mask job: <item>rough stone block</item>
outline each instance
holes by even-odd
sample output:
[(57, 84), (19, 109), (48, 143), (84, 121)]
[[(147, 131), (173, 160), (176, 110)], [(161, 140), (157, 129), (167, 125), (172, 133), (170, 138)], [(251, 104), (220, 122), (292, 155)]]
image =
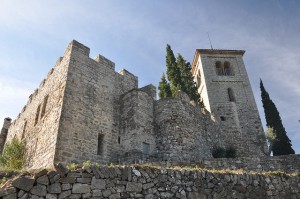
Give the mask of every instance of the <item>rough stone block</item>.
[(126, 186), (126, 191), (130, 192), (134, 192), (138, 193), (142, 191), (142, 183), (130, 182), (128, 182)]
[(45, 185), (48, 185), (49, 184), (49, 180), (47, 175), (43, 175), (43, 176), (37, 178), (37, 183)]
[(17, 188), (25, 191), (30, 191), (31, 187), (32, 188), (35, 181), (34, 179), (26, 177), (21, 177), (19, 178), (18, 178), (13, 181), (12, 180), (12, 185)]
[(60, 183), (56, 183), (52, 184), (47, 187), (47, 191), (50, 193), (61, 193), (61, 187)]
[(92, 179), (91, 185), (91, 189), (98, 189), (102, 190), (100, 189), (104, 189), (106, 188), (106, 184), (105, 180), (101, 179), (96, 179), (94, 176)]
[(33, 187), (30, 191), (31, 194), (43, 197), (46, 196), (47, 192), (46, 187), (45, 185), (37, 184), (38, 185), (34, 186)]
[(75, 183), (77, 184), (74, 184), (72, 189), (72, 193), (89, 193), (91, 190), (91, 185), (85, 184)]
[(67, 190), (69, 191), (64, 191), (59, 194), (58, 199), (61, 199), (66, 198), (71, 195), (71, 190)]
[(47, 195), (46, 193), (46, 199), (57, 199), (57, 195), (56, 194), (52, 194), (48, 193)]

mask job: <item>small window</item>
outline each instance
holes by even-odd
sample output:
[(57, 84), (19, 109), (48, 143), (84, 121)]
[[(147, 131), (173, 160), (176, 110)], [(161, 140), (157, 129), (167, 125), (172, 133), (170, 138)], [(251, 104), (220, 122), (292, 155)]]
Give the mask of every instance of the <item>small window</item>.
[(103, 155), (104, 147), (104, 135), (102, 134), (98, 134), (98, 142), (97, 155)]
[(221, 121), (225, 121), (225, 117), (223, 116), (220, 117)]
[(233, 90), (230, 88), (229, 87), (227, 91), (228, 91), (229, 102), (230, 101), (231, 102), (235, 102), (235, 98)]
[(120, 144), (121, 140), (120, 135), (118, 138), (118, 144)]
[(45, 114), (47, 104), (48, 98), (48, 94), (44, 99), (42, 110), (41, 114), (41, 118), (43, 118)]
[(41, 105), (39, 105), (36, 112), (35, 122), (34, 126), (35, 125), (38, 123), (40, 110)]
[(220, 61), (217, 61), (215, 65), (217, 75), (224, 75), (223, 72), (222, 65)]
[(143, 142), (142, 145), (143, 150), (143, 154), (149, 155), (150, 153), (150, 144), (148, 143)]

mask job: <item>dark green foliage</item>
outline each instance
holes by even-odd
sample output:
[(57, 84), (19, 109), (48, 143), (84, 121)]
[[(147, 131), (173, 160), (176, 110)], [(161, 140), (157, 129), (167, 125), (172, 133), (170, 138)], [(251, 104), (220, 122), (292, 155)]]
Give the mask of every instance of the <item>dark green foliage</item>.
[(166, 59), (167, 75), (167, 79), (168, 79), (170, 83), (167, 82), (163, 76), (162, 78), (158, 88), (160, 92), (159, 93), (160, 98), (168, 97), (169, 95), (168, 84), (169, 86), (171, 91), (171, 95), (174, 97), (178, 90), (181, 90), (185, 92), (190, 98), (192, 100), (199, 103), (204, 107), (202, 102), (201, 104), (200, 99), (200, 95), (198, 94), (196, 84), (194, 83), (191, 71), (191, 63), (187, 62), (179, 53), (177, 59), (175, 57), (170, 45), (167, 45), (166, 50)]
[(197, 102), (199, 102), (200, 96), (197, 91), (197, 88), (192, 76), (191, 69), (191, 64), (185, 60), (184, 59), (180, 54), (178, 54), (177, 61), (178, 67), (180, 70), (181, 80), (180, 84), (181, 86), (181, 90), (188, 94), (188, 95), (192, 101), (193, 100)]
[(217, 147), (213, 149), (212, 152), (212, 156), (215, 158), (224, 158), (226, 156), (226, 152), (225, 148), (221, 147)]
[(295, 154), (295, 152), (292, 148), (291, 140), (288, 137), (285, 129), (282, 123), (282, 121), (278, 111), (275, 105), (271, 99), (270, 98), (268, 93), (264, 88), (262, 80), (260, 80), (260, 85), (262, 101), (264, 109), (267, 127), (273, 129), (274, 137), (272, 141), (272, 151), (274, 156), (282, 155)]
[(160, 99), (167, 98), (165, 97), (170, 97), (172, 96), (172, 92), (171, 91), (170, 86), (165, 77), (164, 72), (161, 78), (161, 82), (160, 80), (158, 88), (159, 90), (159, 95)]
[(171, 86), (172, 93), (173, 97), (175, 95), (177, 91), (181, 89), (180, 84), (181, 80), (180, 75), (180, 71), (177, 65), (177, 63), (173, 52), (170, 46), (170, 45), (167, 44), (166, 51), (166, 58), (167, 76)]
[(221, 147), (217, 147), (213, 148), (212, 152), (212, 156), (215, 158), (235, 158), (236, 156), (236, 149), (232, 147), (226, 148), (228, 149)]
[(236, 156), (236, 149), (232, 147), (230, 147), (226, 149), (226, 158), (235, 158)]
[(1, 157), (0, 155), (0, 163), (1, 167), (8, 169), (14, 169), (18, 170), (22, 169), (25, 161), (25, 154), (24, 156), (25, 150), (25, 145), (24, 141), (20, 141), (16, 138), (13, 138), (11, 142), (6, 144), (3, 153)]

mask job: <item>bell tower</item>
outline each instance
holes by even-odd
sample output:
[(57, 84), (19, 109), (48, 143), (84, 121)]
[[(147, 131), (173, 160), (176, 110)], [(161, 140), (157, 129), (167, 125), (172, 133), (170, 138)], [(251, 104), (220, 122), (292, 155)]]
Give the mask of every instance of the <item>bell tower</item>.
[(224, 142), (225, 147), (235, 147), (238, 156), (264, 155), (266, 151), (266, 143), (260, 118), (245, 66), (243, 60), (244, 50), (223, 50), (197, 49), (194, 58), (192, 66), (192, 73), (198, 88), (198, 91), (206, 109), (213, 115), (216, 123), (219, 127), (219, 131)]

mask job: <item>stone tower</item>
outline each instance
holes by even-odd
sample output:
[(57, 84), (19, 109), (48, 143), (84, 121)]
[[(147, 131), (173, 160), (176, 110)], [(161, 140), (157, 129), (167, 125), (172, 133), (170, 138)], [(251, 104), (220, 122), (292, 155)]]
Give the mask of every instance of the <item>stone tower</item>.
[(263, 155), (266, 149), (266, 142), (263, 136), (263, 130), (260, 118), (245, 66), (243, 60), (244, 50), (221, 50), (197, 49), (193, 60), (192, 71), (197, 87), (206, 109), (213, 115), (215, 120), (219, 127), (219, 131), (223, 138), (225, 147), (235, 147), (239, 156), (247, 155)]

